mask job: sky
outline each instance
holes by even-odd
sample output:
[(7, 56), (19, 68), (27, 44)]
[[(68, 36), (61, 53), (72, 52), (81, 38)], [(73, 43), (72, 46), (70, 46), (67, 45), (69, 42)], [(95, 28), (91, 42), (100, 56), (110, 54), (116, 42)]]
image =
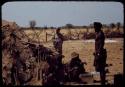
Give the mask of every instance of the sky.
[(78, 1), (80, 2), (72, 1), (53, 1), (29, 2), (24, 1), (20, 2), (14, 1), (12, 2), (8, 2), (2, 5), (2, 19), (15, 22), (20, 26), (24, 27), (28, 27), (29, 25), (29, 21), (34, 20), (36, 21), (36, 26), (41, 27), (45, 26), (52, 27), (50, 26), (56, 27), (63, 26), (67, 24), (71, 24), (79, 26), (87, 25), (91, 24), (95, 21), (101, 22), (103, 24), (107, 24), (121, 22), (123, 25), (124, 13), (123, 4), (119, 2), (100, 2), (94, 1), (96, 2)]

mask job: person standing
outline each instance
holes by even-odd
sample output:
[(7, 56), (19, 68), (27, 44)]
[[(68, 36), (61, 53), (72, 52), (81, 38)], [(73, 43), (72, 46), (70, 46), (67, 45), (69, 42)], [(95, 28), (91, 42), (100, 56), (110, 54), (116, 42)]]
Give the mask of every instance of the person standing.
[(106, 49), (104, 49), (105, 40), (105, 36), (102, 30), (101, 31), (102, 25), (100, 22), (94, 22), (94, 27), (96, 35), (95, 40), (95, 54), (94, 52), (95, 57), (94, 62), (95, 70), (98, 72), (100, 72), (100, 77), (102, 86), (103, 85), (105, 85), (105, 76), (106, 72), (105, 74), (105, 69), (107, 54)]
[(53, 43), (54, 47), (58, 53), (59, 52), (61, 55), (62, 53), (62, 47), (64, 39), (62, 34), (60, 33), (60, 29), (59, 27), (56, 31), (56, 36), (55, 34)]

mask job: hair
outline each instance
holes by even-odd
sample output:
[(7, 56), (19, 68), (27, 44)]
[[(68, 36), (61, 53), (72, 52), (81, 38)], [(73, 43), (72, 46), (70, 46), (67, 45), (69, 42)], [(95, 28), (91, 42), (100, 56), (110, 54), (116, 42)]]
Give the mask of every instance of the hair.
[(102, 24), (99, 22), (94, 22), (94, 26), (99, 27), (97, 28), (102, 28)]

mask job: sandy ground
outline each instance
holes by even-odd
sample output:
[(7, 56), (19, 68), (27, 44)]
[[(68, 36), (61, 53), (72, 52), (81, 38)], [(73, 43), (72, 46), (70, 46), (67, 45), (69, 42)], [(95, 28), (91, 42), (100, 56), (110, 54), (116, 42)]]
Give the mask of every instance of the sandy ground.
[[(63, 63), (65, 63), (69, 61), (70, 61), (71, 57), (71, 53), (75, 51), (75, 52), (79, 53), (80, 57), (81, 60), (87, 62), (87, 65), (85, 65), (85, 68), (87, 72), (91, 72), (95, 71), (93, 64), (94, 56), (93, 57), (94, 47), (94, 40), (89, 41), (79, 40), (73, 40), (71, 41), (64, 41), (63, 46), (63, 54), (65, 57), (63, 59)], [(108, 67), (110, 73), (107, 74), (106, 79), (107, 79), (109, 83), (113, 83), (113, 79), (114, 79), (113, 75), (119, 73), (123, 73), (123, 38), (118, 39), (117, 38), (113, 39), (106, 39), (106, 42), (104, 47), (107, 49), (107, 64), (111, 64), (113, 65)], [(52, 45), (53, 47), (52, 42), (47, 43), (43, 44), (48, 47), (52, 47)], [(97, 79), (99, 80), (98, 76), (97, 78), (94, 79), (98, 80)]]

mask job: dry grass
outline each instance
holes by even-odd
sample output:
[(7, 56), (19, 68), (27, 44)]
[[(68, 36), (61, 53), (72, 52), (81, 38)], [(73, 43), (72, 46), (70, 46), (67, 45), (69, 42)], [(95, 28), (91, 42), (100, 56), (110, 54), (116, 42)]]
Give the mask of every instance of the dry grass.
[[(95, 71), (93, 64), (93, 60), (94, 58), (93, 54), (94, 50), (94, 43), (85, 42), (82, 40), (76, 40), (74, 41), (65, 41), (63, 45), (63, 55), (66, 57), (63, 59), (63, 63), (65, 63), (69, 61), (70, 61), (71, 57), (70, 56), (73, 51), (78, 52), (80, 56), (80, 58), (82, 61), (86, 61), (87, 62), (87, 66), (86, 64), (85, 67), (88, 73), (89, 72)], [(123, 45), (123, 39), (115, 39), (118, 40), (122, 40), (122, 41), (121, 41), (114, 43), (107, 43), (106, 42), (105, 47), (107, 50), (107, 56), (108, 54), (107, 60), (107, 64), (112, 64), (112, 66), (108, 67), (110, 73), (106, 75), (109, 75), (106, 77), (109, 82), (112, 83), (113, 79), (113, 75), (119, 73), (123, 73)], [(51, 42), (49, 43), (43, 44), (48, 47), (53, 46)]]
[[(24, 32), (32, 39), (38, 41), (38, 39), (42, 42), (46, 42), (46, 32), (48, 34), (47, 37), (47, 41), (51, 41), (54, 34), (55, 34), (55, 30), (57, 29), (35, 29), (35, 30), (30, 29), (26, 30), (25, 28)], [(76, 35), (78, 33), (83, 33), (79, 35), (81, 35), (86, 32), (88, 30), (85, 28), (78, 29), (80, 28), (76, 29), (61, 29), (61, 33), (64, 35), (68, 35), (70, 31), (72, 33), (70, 34)], [(113, 31), (117, 31), (117, 29), (116, 28), (112, 29), (103, 28), (104, 33), (107, 32)], [(94, 31), (93, 27), (92, 29), (88, 29), (89, 34), (90, 33), (93, 33)], [(34, 31), (38, 34), (39, 37), (36, 36), (38, 35), (35, 35)], [(120, 32), (123, 32), (123, 30), (121, 27)], [(79, 36), (81, 37), (83, 36)]]
[[(63, 59), (63, 63), (69, 62), (71, 58), (70, 56), (73, 51), (74, 53), (74, 51), (79, 53), (80, 57), (81, 60), (87, 62), (87, 65), (85, 65), (85, 68), (87, 72), (90, 72), (95, 71), (93, 64), (94, 56), (93, 57), (94, 47), (94, 43), (89, 42), (85, 42), (82, 40), (67, 40), (69, 41), (64, 41), (63, 46), (63, 54), (65, 57)], [(107, 60), (107, 64), (112, 64), (112, 66), (108, 67), (110, 73), (108, 73), (106, 79), (109, 81), (107, 82), (113, 83), (113, 79), (114, 79), (113, 75), (119, 73), (123, 73), (123, 38), (120, 39), (116, 39), (116, 40), (120, 40), (122, 39), (122, 42), (120, 41), (116, 43), (107, 43), (106, 42), (105, 47), (107, 50), (107, 56), (108, 54)], [(46, 29), (48, 30), (35, 30), (35, 33), (36, 31), (39, 35), (39, 38), (41, 42), (43, 42), (42, 44), (47, 47), (53, 47), (53, 46), (52, 42), (46, 42), (46, 31), (49, 34), (51, 34), (47, 37), (48, 41), (52, 39), (53, 36), (50, 36), (55, 34), (55, 28), (54, 30), (50, 29)], [(31, 38), (33, 38), (34, 34), (33, 36), (34, 32), (31, 30), (25, 30), (25, 33)], [(71, 29), (71, 32), (74, 33), (79, 32), (77, 33), (82, 32), (86, 32), (86, 29)], [(68, 34), (69, 30), (65, 29), (63, 29), (62, 28), (61, 33), (65, 35), (66, 34)], [(41, 84), (41, 81), (36, 81), (34, 78), (35, 85)], [(93, 29), (89, 29), (89, 32), (94, 32)], [(38, 36), (35, 36), (34, 39), (35, 40), (37, 41)], [(122, 31), (123, 29), (119, 30), (122, 32), (124, 31)], [(99, 78), (94, 78), (97, 79)], [(114, 29), (113, 31), (115, 31)]]

